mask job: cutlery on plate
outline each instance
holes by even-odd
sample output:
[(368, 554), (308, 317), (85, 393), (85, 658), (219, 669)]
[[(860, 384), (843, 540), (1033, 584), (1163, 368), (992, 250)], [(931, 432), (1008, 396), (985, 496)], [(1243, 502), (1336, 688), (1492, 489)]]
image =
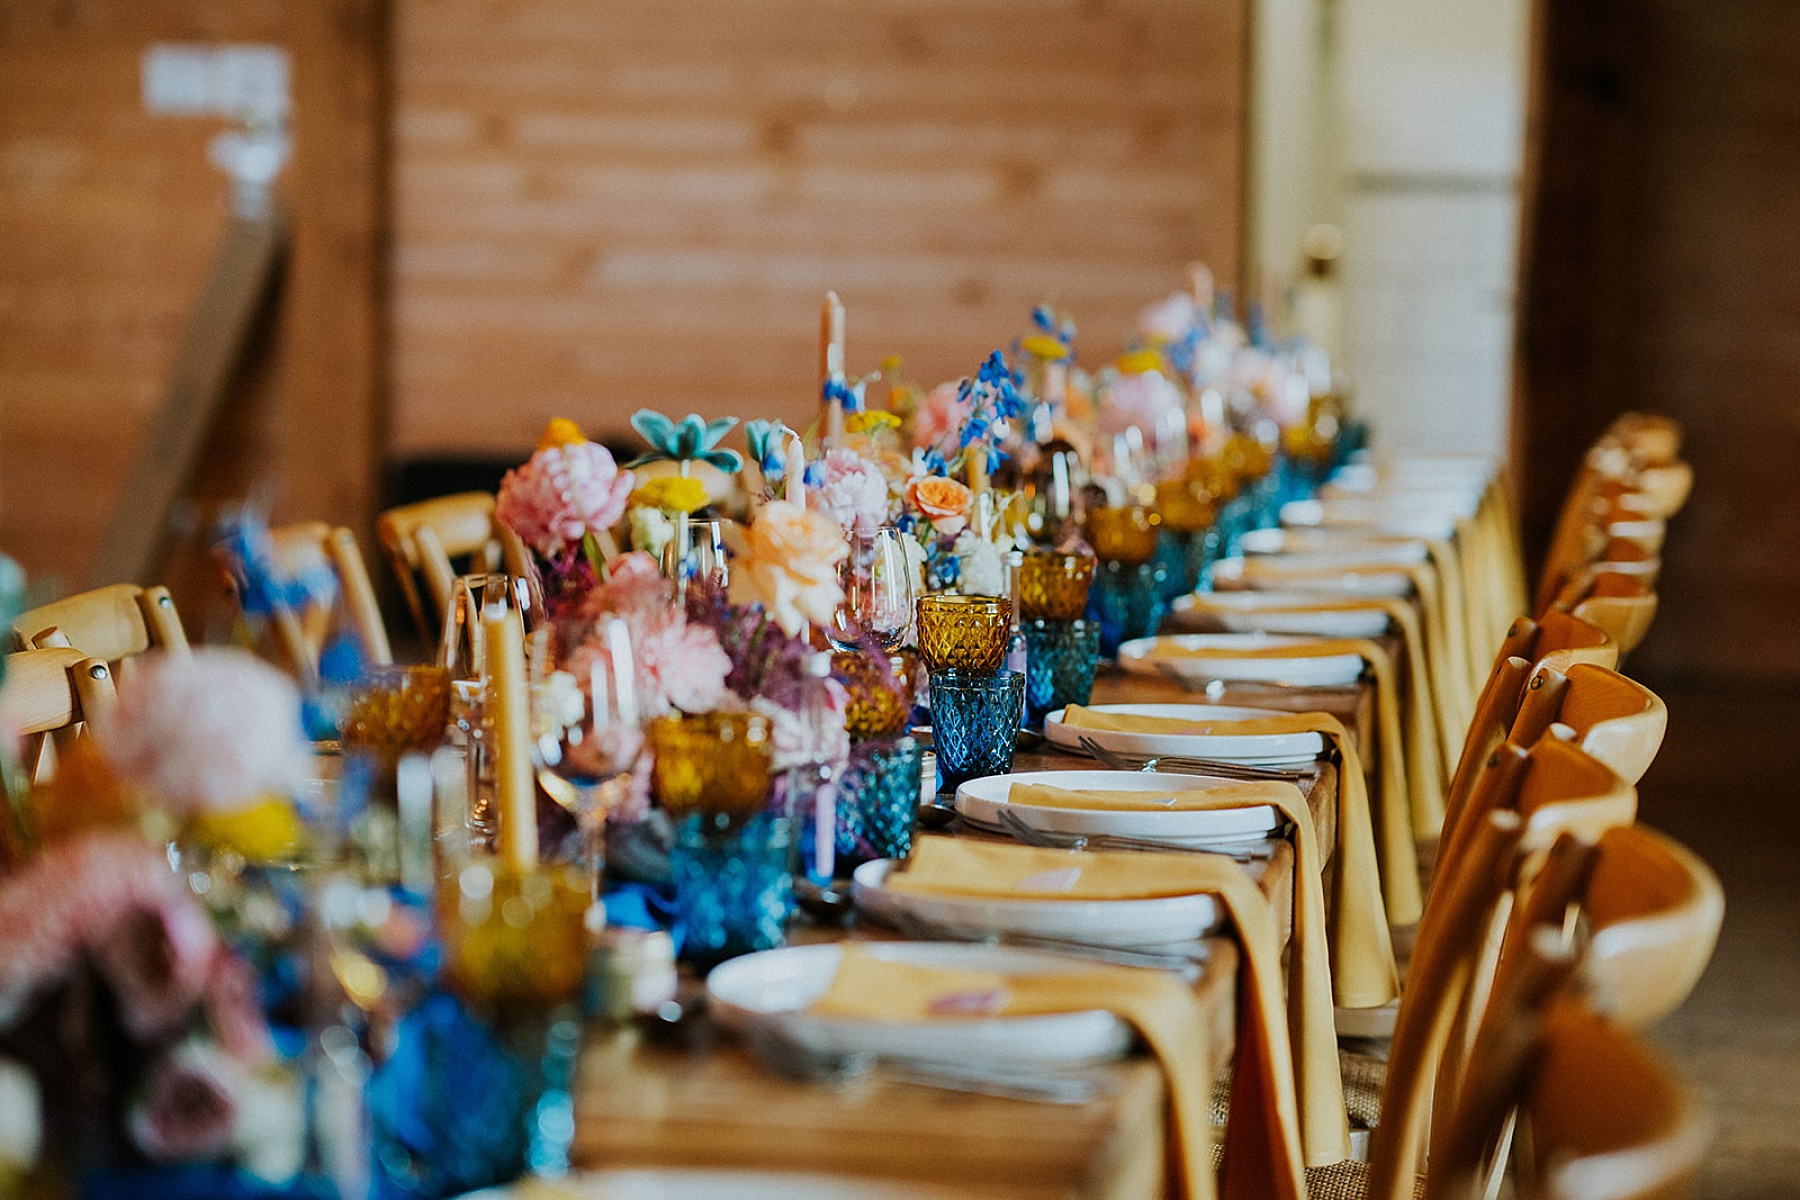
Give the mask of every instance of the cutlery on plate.
[(744, 1032), (745, 1043), (758, 1060), (784, 1077), (807, 1082), (844, 1083), (868, 1074), (879, 1062), (890, 1076), (903, 1081), (943, 1089), (1055, 1104), (1085, 1104), (1102, 1094), (1103, 1082), (1095, 1077), (1065, 1071), (1035, 1070), (991, 1064), (961, 1065), (874, 1054), (868, 1051), (833, 1051), (803, 1043), (772, 1022), (757, 1022)]
[(1105, 747), (1088, 735), (1081, 735), (1077, 742), (1087, 754), (1114, 769), (1148, 772), (1161, 771), (1183, 774), (1202, 774), (1253, 780), (1295, 781), (1313, 774), (1313, 769), (1305, 767), (1284, 768), (1263, 766), (1235, 761), (1173, 755), (1144, 756), (1122, 752)]
[(1025, 844), (1039, 847), (1076, 850), (1109, 849), (1175, 853), (1196, 853), (1227, 856), (1238, 862), (1266, 860), (1273, 855), (1272, 843), (1264, 842), (1251, 847), (1215, 846), (1199, 846), (1170, 843), (1154, 839), (1112, 834), (1085, 834), (1046, 830), (1032, 825), (1007, 808), (1001, 808), (997, 814), (1002, 831)]
[(1051, 936), (989, 930), (973, 936), (960, 929), (924, 920), (910, 913), (889, 911), (870, 918), (910, 937), (928, 941), (959, 941), (1026, 949), (1113, 965), (1171, 971), (1190, 981), (1197, 979), (1208, 953), (1204, 943), (1198, 940), (1165, 949), (1121, 946)]

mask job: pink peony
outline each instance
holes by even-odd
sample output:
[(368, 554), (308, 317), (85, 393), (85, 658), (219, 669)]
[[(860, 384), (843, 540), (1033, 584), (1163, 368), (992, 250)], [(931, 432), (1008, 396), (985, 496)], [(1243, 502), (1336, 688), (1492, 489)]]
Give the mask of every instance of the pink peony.
[(852, 450), (839, 448), (828, 451), (824, 459), (825, 483), (813, 493), (821, 508), (832, 516), (847, 535), (853, 532), (871, 532), (888, 520), (888, 490), (885, 478), (875, 465)]
[(808, 718), (765, 697), (751, 699), (750, 708), (770, 718), (773, 746), (772, 768), (777, 771), (820, 762), (828, 763), (840, 771), (850, 755), (850, 742), (844, 718), (848, 704), (847, 691), (835, 680), (826, 680), (828, 715), (815, 733)]
[(632, 472), (619, 470), (609, 450), (594, 442), (580, 441), (542, 447), (522, 466), (508, 472), (500, 485), (496, 511), (498, 518), (541, 555), (549, 557), (582, 540), (585, 534), (606, 531), (621, 518), (634, 483)]
[(96, 728), (97, 744), (108, 763), (125, 784), (144, 789), (180, 816), (245, 809), (272, 794), (290, 796), (301, 790), (312, 771), (311, 750), (303, 732), (298, 691), (286, 675), (241, 649), (196, 648), (188, 658), (154, 655), (120, 681), (114, 712)]
[[(163, 1027), (172, 1013), (198, 1000), (219, 949), (208, 920), (157, 849), (132, 834), (99, 833), (52, 844), (0, 886), (0, 1026), (14, 1019), (36, 993), (61, 981), (81, 957), (92, 952), (118, 993), (124, 1018), (133, 1031)], [(130, 944), (133, 936), (147, 939), (141, 948)]]
[(1152, 443), (1163, 426), (1165, 413), (1183, 409), (1183, 395), (1178, 386), (1156, 370), (1121, 375), (1107, 388), (1099, 407), (1101, 433), (1110, 438), (1131, 427), (1137, 427)]
[(218, 1158), (232, 1150), (242, 1093), (247, 1082), (240, 1067), (212, 1046), (189, 1042), (177, 1048), (153, 1070), (143, 1099), (129, 1116), (129, 1127), (133, 1138), (146, 1155), (158, 1161), (192, 1161)]
[(183, 1026), (191, 1009), (201, 1000), (219, 948), (208, 917), (194, 903), (172, 900), (125, 912), (94, 948), (94, 961), (117, 999), (122, 1020), (134, 1037), (147, 1041), (171, 1034)]
[(924, 397), (913, 417), (913, 442), (916, 447), (925, 448), (936, 446), (941, 448), (948, 437), (959, 429), (969, 415), (970, 406), (959, 399), (959, 383), (947, 382), (939, 385)]

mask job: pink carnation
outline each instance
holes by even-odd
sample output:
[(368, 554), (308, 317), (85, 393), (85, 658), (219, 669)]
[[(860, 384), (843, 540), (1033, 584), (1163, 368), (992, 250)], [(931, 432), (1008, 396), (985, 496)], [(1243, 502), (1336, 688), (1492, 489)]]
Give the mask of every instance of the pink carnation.
[(888, 517), (888, 490), (885, 478), (875, 465), (852, 450), (837, 448), (828, 452), (824, 459), (825, 481), (815, 494), (822, 509), (834, 518), (847, 535), (852, 532), (871, 532), (886, 522)]
[[(655, 715), (673, 708), (692, 713), (707, 712), (717, 707), (726, 695), (725, 681), (731, 670), (731, 661), (712, 629), (688, 622), (682, 613), (666, 606), (659, 609), (642, 609), (622, 614), (629, 628), (638, 701), (644, 716)], [(602, 644), (591, 639), (578, 648), (567, 667), (580, 680), (590, 676), (595, 658), (609, 655)]]
[(167, 1029), (200, 998), (219, 947), (205, 915), (156, 849), (132, 834), (103, 833), (52, 844), (0, 887), (0, 1026), (14, 1018), (37, 992), (61, 981), (80, 958), (92, 953), (117, 993), (126, 1025), (141, 1036)]
[(632, 551), (613, 560), (609, 566), (607, 578), (592, 590), (583, 605), (582, 616), (593, 619), (611, 615), (623, 616), (636, 612), (646, 612), (666, 608), (672, 603), (673, 589), (653, 557), (644, 551)]
[(947, 381), (933, 389), (920, 403), (913, 419), (913, 442), (916, 447), (925, 448), (942, 445), (949, 436), (959, 429), (969, 414), (969, 406), (959, 400), (959, 384)]
[(632, 472), (619, 470), (610, 452), (598, 443), (583, 441), (540, 448), (524, 465), (507, 473), (500, 486), (496, 511), (498, 518), (541, 555), (551, 556), (580, 541), (587, 534), (607, 530), (621, 518), (634, 483)]
[(250, 807), (272, 794), (293, 796), (304, 785), (312, 768), (310, 746), (304, 737), (298, 690), (285, 674), (245, 651), (225, 648), (196, 648), (189, 657), (154, 655), (120, 681), (115, 709), (104, 723), (97, 723), (97, 745), (121, 780), (148, 791), (180, 816)]

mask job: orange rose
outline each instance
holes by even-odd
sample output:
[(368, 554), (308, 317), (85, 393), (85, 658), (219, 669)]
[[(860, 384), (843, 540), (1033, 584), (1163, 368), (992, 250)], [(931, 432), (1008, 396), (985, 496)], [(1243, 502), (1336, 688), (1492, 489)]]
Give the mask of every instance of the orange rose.
[(906, 489), (906, 502), (925, 516), (941, 534), (953, 535), (964, 529), (973, 494), (968, 487), (956, 480), (938, 476), (924, 476), (911, 480)]

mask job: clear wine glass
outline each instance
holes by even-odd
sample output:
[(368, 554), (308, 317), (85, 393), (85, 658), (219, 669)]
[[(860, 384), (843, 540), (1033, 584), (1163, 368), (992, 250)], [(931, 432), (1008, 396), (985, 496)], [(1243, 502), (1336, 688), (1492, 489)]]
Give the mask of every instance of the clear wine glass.
[(826, 636), (841, 650), (863, 648), (866, 638), (873, 638), (883, 651), (892, 652), (903, 643), (911, 627), (916, 593), (916, 571), (907, 552), (904, 533), (892, 526), (882, 526), (870, 531), (850, 534), (850, 552), (840, 568), (840, 580), (845, 597)]
[(729, 586), (730, 571), (724, 531), (727, 522), (720, 520), (692, 520), (683, 518), (677, 521), (676, 533), (665, 546), (663, 553), (663, 571), (666, 577), (675, 581), (684, 595), (688, 586), (697, 583), (721, 593)]
[(608, 617), (568, 657), (567, 669), (553, 673), (535, 691), (535, 747), (540, 785), (549, 796), (575, 816), (580, 832), (584, 864), (591, 870), (595, 899), (599, 896), (608, 818), (628, 799), (635, 782), (632, 773), (642, 751), (644, 739), (636, 693), (634, 661), (625, 621)]
[[(519, 611), (528, 639), (548, 625), (542, 594), (535, 578), (495, 573), (460, 575), (452, 584), (437, 661), (450, 672), (452, 692), (452, 740), (463, 743), (467, 753), (469, 822), (472, 832), (489, 837), (495, 832), (493, 762), (485, 731), (488, 660), (482, 613), (493, 605)], [(543, 638), (533, 638), (534, 647), (541, 645)], [(534, 661), (542, 656), (534, 650)]]

